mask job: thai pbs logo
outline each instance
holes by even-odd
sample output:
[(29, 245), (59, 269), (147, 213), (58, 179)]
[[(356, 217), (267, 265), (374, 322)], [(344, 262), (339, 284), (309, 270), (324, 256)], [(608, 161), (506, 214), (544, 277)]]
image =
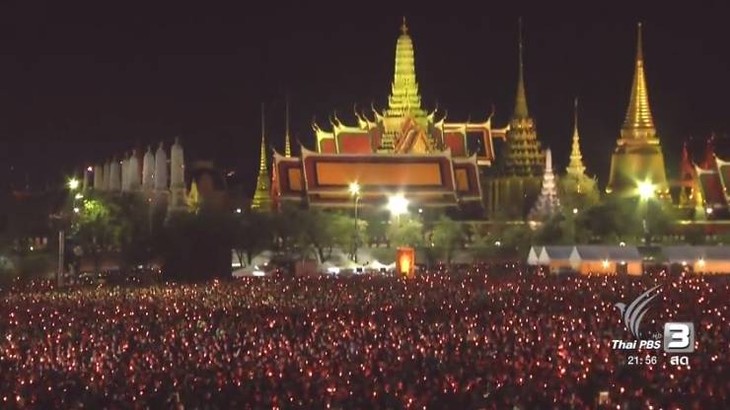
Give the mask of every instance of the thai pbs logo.
[(690, 353), (694, 351), (695, 337), (694, 324), (690, 322), (667, 322), (664, 326), (663, 339), (661, 334), (656, 334), (654, 339), (641, 339), (640, 334), (640, 327), (642, 319), (649, 309), (653, 300), (660, 295), (661, 285), (658, 285), (641, 294), (628, 305), (619, 302), (615, 304), (621, 315), (626, 328), (635, 339), (630, 341), (616, 339), (612, 340), (612, 349), (618, 350), (655, 349), (659, 349), (663, 346), (665, 352), (670, 354), (679, 353)]

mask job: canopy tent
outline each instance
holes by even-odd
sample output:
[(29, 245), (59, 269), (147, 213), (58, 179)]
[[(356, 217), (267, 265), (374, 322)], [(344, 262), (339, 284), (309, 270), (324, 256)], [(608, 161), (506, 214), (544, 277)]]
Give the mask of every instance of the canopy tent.
[(527, 264), (530, 266), (539, 266), (540, 264), (538, 259), (541, 252), (542, 252), (543, 246), (531, 246), (531, 247), (528, 253), (527, 260)]
[(574, 246), (543, 246), (538, 258), (538, 264), (542, 266), (548, 266), (551, 273), (557, 273), (561, 271), (573, 269), (570, 259), (571, 254), (573, 250)]
[(661, 249), (668, 265), (681, 265), (688, 268), (697, 273), (730, 273), (730, 246), (668, 246)]
[(608, 274), (624, 273), (634, 275), (640, 275), (642, 272), (642, 257), (639, 252), (637, 247), (633, 246), (582, 245), (574, 247), (569, 259), (573, 268), (583, 274), (599, 273)]

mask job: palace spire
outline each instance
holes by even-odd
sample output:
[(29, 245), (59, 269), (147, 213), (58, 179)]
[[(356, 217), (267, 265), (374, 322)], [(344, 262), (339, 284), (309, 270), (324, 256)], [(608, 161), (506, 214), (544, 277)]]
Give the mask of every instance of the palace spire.
[(261, 111), (261, 129), (260, 160), (259, 169), (255, 192), (252, 203), (252, 209), (266, 211), (271, 200), (270, 189), (270, 179), (267, 164), (267, 153), (265, 135), (265, 116), (264, 105), (262, 102)]
[(534, 121), (528, 114), (524, 76), (523, 51), (522, 20), (518, 21), (518, 68), (517, 89), (515, 103), (515, 110), (509, 124), (509, 129), (507, 135), (507, 151), (504, 165), (506, 174), (511, 176), (536, 178), (535, 190), (539, 189), (539, 182), (544, 170), (544, 154), (541, 149)]
[(285, 155), (287, 158), (292, 156), (291, 155), (290, 130), (289, 125), (289, 101), (287, 96), (286, 103), (286, 121), (285, 144)]
[(642, 25), (638, 22), (637, 29), (637, 40), (634, 75), (629, 104), (626, 115), (621, 134), (623, 139), (656, 139), (656, 130), (654, 124), (650, 107), (645, 75), (644, 68), (643, 43), (642, 38)]
[(404, 16), (401, 28), (401, 33), (397, 40), (395, 55), (394, 76), (391, 89), (391, 94), (389, 97), (389, 108), (387, 112), (388, 116), (402, 116), (413, 113), (416, 116), (424, 116), (425, 112), (421, 108), (421, 98), (419, 92), (418, 84), (416, 79), (414, 49), (412, 40), (408, 33), (408, 27)]
[(576, 97), (574, 105), (574, 129), (572, 139), (572, 145), (569, 164), (566, 170), (567, 174), (577, 178), (584, 175), (586, 168), (583, 162), (582, 155), (580, 148), (580, 140), (578, 128), (578, 100)]
[(523, 50), (522, 27), (522, 21), (521, 17), (518, 21), (519, 28), (518, 29), (518, 46), (519, 50), (518, 59), (518, 79), (514, 113), (513, 114), (513, 118), (525, 119), (529, 117), (525, 88), (524, 75)]

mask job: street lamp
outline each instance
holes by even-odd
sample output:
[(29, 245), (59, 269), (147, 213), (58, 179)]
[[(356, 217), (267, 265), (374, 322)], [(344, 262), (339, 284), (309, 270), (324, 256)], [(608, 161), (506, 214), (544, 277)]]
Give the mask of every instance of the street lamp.
[(80, 184), (79, 180), (75, 178), (70, 178), (72, 179), (69, 179), (67, 184), (69, 189), (72, 190), (76, 190), (78, 189)]
[(357, 182), (353, 182), (349, 184), (349, 191), (354, 200), (354, 219), (355, 223), (354, 228), (353, 249), (354, 248), (352, 253), (354, 262), (357, 262), (357, 254), (359, 242), (358, 221), (358, 206), (360, 198), (360, 186)]
[(392, 216), (395, 216), (397, 221), (400, 221), (400, 215), (405, 214), (408, 212), (409, 201), (401, 194), (397, 194), (389, 197), (387, 207)]

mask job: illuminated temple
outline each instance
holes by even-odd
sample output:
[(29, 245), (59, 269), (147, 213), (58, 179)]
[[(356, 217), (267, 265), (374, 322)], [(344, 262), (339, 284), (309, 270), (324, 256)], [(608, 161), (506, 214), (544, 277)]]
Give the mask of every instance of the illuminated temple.
[(663, 153), (653, 120), (649, 102), (648, 92), (645, 79), (641, 24), (639, 23), (637, 33), (637, 45), (634, 77), (628, 109), (615, 150), (612, 157), (609, 181), (605, 191), (609, 194), (615, 194), (621, 196), (636, 196), (637, 185), (643, 182), (652, 183), (658, 197), (669, 198), (669, 187), (666, 176)]
[[(354, 206), (348, 188), (351, 183), (356, 182), (360, 185), (360, 204), (371, 205), (383, 203), (390, 194), (405, 194), (414, 205), (429, 207), (482, 207), (483, 202), (480, 178), (480, 167), (492, 165), (495, 156), (492, 137), (505, 138), (505, 130), (492, 130), (490, 113), (482, 122), (446, 122), (446, 116), (423, 108), (415, 70), (414, 47), (404, 18), (396, 45), (394, 73), (387, 109), (379, 111), (372, 107), (369, 114), (355, 111), (356, 124), (345, 125), (337, 117), (330, 119), (329, 130), (313, 124), (317, 146), (313, 151), (302, 146), (299, 158), (274, 153), (272, 193), (276, 203), (289, 202), (305, 203), (311, 206), (345, 207)], [(470, 146), (479, 146), (472, 151)]]

